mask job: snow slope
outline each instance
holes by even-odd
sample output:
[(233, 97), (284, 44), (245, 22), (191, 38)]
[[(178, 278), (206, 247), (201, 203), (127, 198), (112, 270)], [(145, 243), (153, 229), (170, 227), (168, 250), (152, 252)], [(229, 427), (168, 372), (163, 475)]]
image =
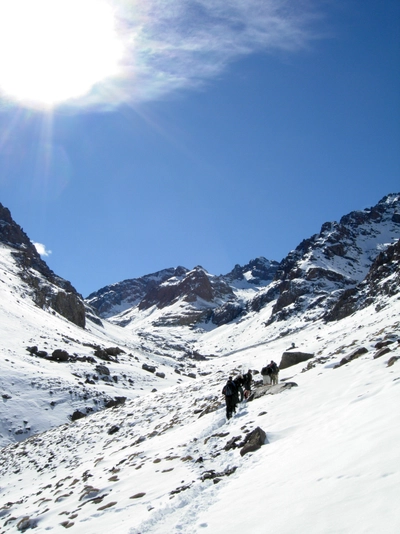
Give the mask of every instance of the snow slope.
[[(211, 373), (190, 382), (171, 387), (30, 438), (2, 449), (0, 475), (0, 512), (3, 533), (35, 527), (35, 532), (63, 532), (68, 526), (72, 532), (90, 534), (114, 531), (123, 534), (166, 533), (228, 533), (234, 529), (262, 533), (270, 530), (281, 533), (336, 533), (399, 532), (400, 514), (397, 503), (400, 480), (398, 407), (400, 394), (400, 360), (388, 367), (387, 362), (390, 356), (399, 357), (400, 300), (394, 296), (381, 311), (376, 312), (370, 307), (341, 322), (310, 324), (297, 332), (243, 349), (228, 357), (199, 362), (202, 371)], [(227, 423), (220, 392), (227, 375), (245, 367), (260, 369), (273, 354), (276, 359), (292, 343), (316, 354), (310, 365), (300, 364), (280, 372), (281, 384), (288, 380), (298, 385), (291, 388), (275, 387), (275, 393), (241, 404), (238, 413)], [(265, 430), (268, 441), (258, 451), (241, 456), (238, 448), (223, 449), (231, 438), (244, 435), (258, 426)], [(369, 351), (339, 369), (334, 367), (342, 358), (361, 345)], [(390, 353), (374, 360), (376, 343), (385, 339), (395, 340)], [(203, 410), (214, 406), (218, 409), (200, 417)]]
[[(0, 446), (0, 534), (28, 531), (59, 533), (67, 528), (78, 534), (165, 534), (226, 534), (234, 531), (327, 534), (399, 533), (400, 515), (397, 503), (400, 480), (398, 407), (400, 394), (400, 305), (398, 256), (390, 256), (392, 268), (375, 271), (375, 283), (391, 290), (372, 292), (364, 307), (340, 320), (327, 322), (297, 312), (280, 321), (269, 322), (276, 299), (217, 328), (207, 325), (165, 327), (157, 306), (147, 308), (124, 328), (109, 322), (86, 322), (86, 329), (80, 328), (49, 308), (35, 306), (9, 245), (0, 245)], [(241, 404), (233, 418), (227, 422), (221, 390), (228, 376), (250, 369), (254, 370), (256, 399)], [(271, 358), (279, 363), (282, 353), (291, 347), (314, 355), (309, 361), (281, 370), (279, 385), (262, 389), (259, 371)], [(259, 427), (266, 432), (266, 440), (258, 450), (242, 456), (240, 452), (248, 433)], [(69, 353), (66, 361), (52, 361), (52, 353), (59, 348)], [(123, 351), (108, 358), (105, 348), (117, 348)], [(169, 312), (179, 315), (179, 300)], [(349, 359), (361, 347), (365, 351), (355, 359)], [(75, 421), (70, 417), (78, 411), (83, 417)]]
[[(77, 410), (85, 414), (104, 408), (105, 403), (118, 397), (136, 398), (159, 387), (165, 387), (192, 379), (186, 376), (192, 369), (187, 363), (183, 364), (179, 375), (174, 371), (177, 364), (173, 359), (148, 355), (119, 328), (104, 321), (103, 328), (90, 322), (85, 330), (68, 321), (50, 309), (44, 311), (33, 303), (28, 289), (21, 280), (18, 267), (11, 253), (13, 248), (0, 244), (0, 351), (1, 357), (0, 392), (3, 408), (0, 412), (0, 445), (3, 446), (13, 441), (22, 439), (69, 421), (72, 414)], [(76, 361), (60, 363), (40, 358), (27, 352), (27, 347), (35, 346), (51, 355), (55, 349), (66, 350)], [(95, 346), (105, 347), (118, 346), (125, 352), (111, 361), (104, 361), (93, 356)], [(165, 377), (161, 378), (142, 369), (142, 364), (157, 366), (157, 373), (164, 373)], [(110, 375), (101, 375), (96, 370), (98, 365), (106, 366)]]

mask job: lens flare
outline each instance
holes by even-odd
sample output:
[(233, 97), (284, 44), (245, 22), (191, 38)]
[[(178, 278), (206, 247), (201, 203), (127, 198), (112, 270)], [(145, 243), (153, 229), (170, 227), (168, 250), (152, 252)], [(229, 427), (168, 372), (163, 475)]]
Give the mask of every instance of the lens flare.
[(105, 0), (0, 0), (0, 95), (28, 106), (40, 108), (52, 108), (58, 104), (87, 95), (99, 81), (119, 74), (119, 67), (124, 52), (122, 40), (118, 37), (116, 17), (111, 5)]

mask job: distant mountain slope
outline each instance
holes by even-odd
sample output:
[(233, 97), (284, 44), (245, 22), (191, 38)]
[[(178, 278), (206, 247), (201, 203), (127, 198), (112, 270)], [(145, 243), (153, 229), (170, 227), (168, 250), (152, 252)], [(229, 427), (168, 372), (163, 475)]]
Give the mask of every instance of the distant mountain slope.
[[(97, 311), (101, 317), (112, 319), (117, 325), (126, 326), (143, 311), (154, 307), (160, 310), (165, 308), (165, 313), (157, 319), (157, 324), (187, 326), (209, 322), (216, 325), (224, 324), (234, 319), (244, 311), (245, 303), (249, 297), (273, 280), (279, 264), (262, 258), (257, 258), (242, 267), (238, 265), (227, 275), (214, 276), (199, 266), (191, 270), (181, 267), (166, 269), (162, 271), (136, 279), (131, 279), (105, 287), (90, 295), (85, 301)], [(179, 312), (175, 309), (179, 303)]]
[(345, 215), (339, 222), (328, 222), (322, 225), (320, 232), (304, 240), (279, 263), (261, 258), (253, 260), (243, 267), (237, 264), (229, 274), (218, 276), (212, 275), (199, 266), (190, 271), (182, 267), (161, 271), (152, 275), (108, 286), (89, 296), (87, 302), (102, 316), (121, 326), (133, 325), (146, 317), (150, 320), (153, 314), (153, 326), (181, 326), (213, 328), (238, 320), (253, 312), (257, 313), (270, 303), (274, 304), (267, 322), (281, 321), (294, 314), (307, 321), (329, 316), (332, 309), (347, 290), (355, 288), (364, 279), (377, 256), (400, 237), (400, 194), (390, 194), (382, 199), (376, 206)]

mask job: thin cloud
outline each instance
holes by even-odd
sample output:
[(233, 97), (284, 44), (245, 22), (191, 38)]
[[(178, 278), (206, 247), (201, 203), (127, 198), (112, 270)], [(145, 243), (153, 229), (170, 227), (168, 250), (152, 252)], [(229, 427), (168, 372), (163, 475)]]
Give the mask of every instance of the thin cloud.
[(33, 244), (35, 247), (40, 256), (45, 257), (46, 257), (52, 254), (52, 251), (47, 249), (46, 248), (44, 244), (38, 243), (33, 243)]
[(164, 97), (178, 90), (197, 88), (209, 80), (221, 74), (228, 65), (243, 56), (257, 52), (270, 53), (279, 51), (294, 52), (306, 48), (315, 37), (314, 24), (318, 17), (313, 9), (311, 0), (144, 0), (112, 0), (118, 23), (118, 30), (125, 47), (125, 53), (120, 76), (101, 82), (86, 98), (75, 101), (75, 105), (87, 105), (114, 106), (124, 102), (133, 104)]

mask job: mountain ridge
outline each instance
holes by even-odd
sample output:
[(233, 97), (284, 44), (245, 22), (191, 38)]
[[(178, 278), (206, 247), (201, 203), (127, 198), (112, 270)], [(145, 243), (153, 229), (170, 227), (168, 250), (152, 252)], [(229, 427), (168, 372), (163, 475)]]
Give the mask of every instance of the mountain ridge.
[[(218, 276), (212, 275), (200, 267), (190, 270), (179, 266), (181, 279), (179, 284), (174, 280), (175, 274), (173, 270), (169, 279), (170, 270), (159, 271), (165, 274), (158, 284), (154, 283), (149, 289), (145, 288), (135, 301), (124, 291), (127, 284), (143, 284), (146, 277), (124, 281), (120, 284), (113, 284), (91, 294), (86, 300), (102, 316), (124, 326), (130, 324), (132, 317), (154, 306), (159, 309), (164, 309), (180, 300), (190, 303), (181, 314), (188, 316), (181, 321), (175, 316), (175, 324), (170, 313), (165, 322), (166, 326), (183, 324), (194, 326), (207, 323), (219, 326), (226, 324), (252, 311), (257, 311), (273, 300), (277, 300), (268, 321), (282, 320), (292, 313), (307, 313), (311, 316), (329, 316), (329, 309), (333, 307), (344, 291), (361, 283), (380, 250), (392, 244), (400, 236), (400, 194), (391, 194), (384, 197), (373, 207), (351, 212), (341, 218), (339, 222), (327, 222), (322, 225), (319, 233), (305, 239), (280, 262), (267, 260), (262, 257), (252, 260), (245, 266), (236, 265), (230, 273)], [(123, 304), (124, 318), (118, 319), (119, 309), (110, 303), (104, 306), (103, 294), (110, 294), (115, 301)], [(196, 295), (201, 300), (196, 308)], [(158, 319), (156, 324), (163, 325), (162, 319)], [(312, 295), (310, 302), (302, 302)], [(160, 273), (156, 273), (147, 277), (155, 277)]]

